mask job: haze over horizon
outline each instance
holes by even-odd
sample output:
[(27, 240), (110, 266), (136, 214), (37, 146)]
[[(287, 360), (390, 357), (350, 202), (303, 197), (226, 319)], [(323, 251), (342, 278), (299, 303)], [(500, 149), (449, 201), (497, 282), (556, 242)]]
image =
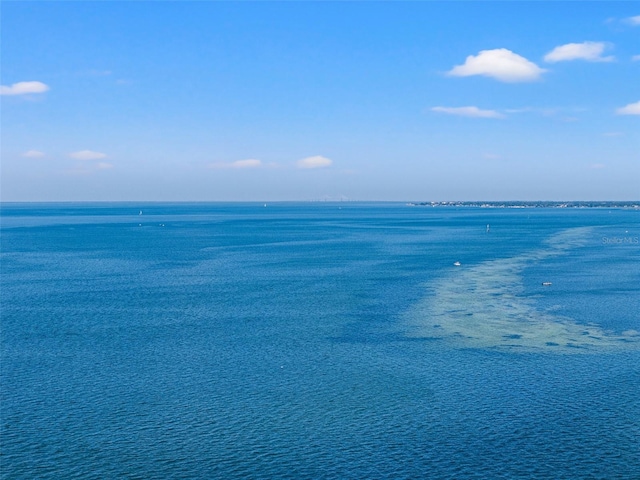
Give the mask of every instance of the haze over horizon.
[(143, 2), (4, 2), (2, 6), (1, 106), (1, 201), (302, 201), (327, 199), (372, 201), (485, 200), (640, 200), (640, 9), (635, 2)]

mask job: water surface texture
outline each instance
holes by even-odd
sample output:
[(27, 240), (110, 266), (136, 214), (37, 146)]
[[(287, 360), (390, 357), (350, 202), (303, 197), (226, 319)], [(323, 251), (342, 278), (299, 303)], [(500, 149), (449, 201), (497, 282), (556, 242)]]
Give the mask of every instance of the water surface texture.
[(500, 209), (411, 207), (399, 204), (3, 204), (2, 209), (1, 477), (5, 479), (204, 478), (488, 478), (639, 479), (640, 473), (640, 278), (639, 211), (616, 209)]

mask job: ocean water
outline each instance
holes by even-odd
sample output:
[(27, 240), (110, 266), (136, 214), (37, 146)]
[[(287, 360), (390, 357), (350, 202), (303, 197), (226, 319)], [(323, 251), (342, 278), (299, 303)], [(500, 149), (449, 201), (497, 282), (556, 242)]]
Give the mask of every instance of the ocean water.
[(326, 203), (288, 204), (3, 204), (1, 214), (1, 479), (335, 478), (340, 479), (640, 479), (640, 211), (613, 209), (497, 209), (409, 207), (402, 204)]

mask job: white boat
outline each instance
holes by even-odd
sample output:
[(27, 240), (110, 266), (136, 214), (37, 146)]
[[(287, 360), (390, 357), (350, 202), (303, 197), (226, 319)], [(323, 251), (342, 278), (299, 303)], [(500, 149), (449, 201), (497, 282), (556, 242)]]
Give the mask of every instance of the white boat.
[(551, 286), (552, 284), (552, 282), (542, 282), (542, 285), (545, 286)]
[(461, 262), (457, 261), (455, 263), (454, 261), (454, 266), (461, 266)]

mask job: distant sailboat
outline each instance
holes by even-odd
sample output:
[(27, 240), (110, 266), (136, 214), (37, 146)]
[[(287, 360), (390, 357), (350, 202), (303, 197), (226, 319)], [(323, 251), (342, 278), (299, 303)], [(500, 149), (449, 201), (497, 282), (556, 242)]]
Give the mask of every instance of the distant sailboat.
[(486, 233), (489, 233), (490, 231), (490, 226), (491, 225), (487, 224), (486, 229)]
[(142, 215), (143, 213), (143, 212), (141, 209), (139, 212), (139, 215)]

